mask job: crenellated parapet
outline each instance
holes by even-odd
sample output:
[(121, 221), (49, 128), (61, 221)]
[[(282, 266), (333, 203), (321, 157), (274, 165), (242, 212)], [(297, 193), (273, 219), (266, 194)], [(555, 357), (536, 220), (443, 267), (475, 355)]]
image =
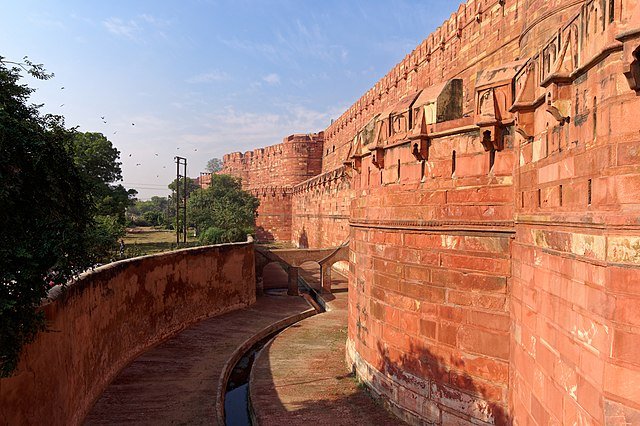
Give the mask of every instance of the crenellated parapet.
[(320, 172), (321, 168), (321, 155), (323, 143), (323, 132), (316, 133), (291, 135), (283, 139), (282, 143), (241, 153), (237, 152), (225, 155), (223, 159), (223, 173), (231, 174), (242, 178), (244, 188), (260, 188), (265, 186), (282, 185), (294, 185)]

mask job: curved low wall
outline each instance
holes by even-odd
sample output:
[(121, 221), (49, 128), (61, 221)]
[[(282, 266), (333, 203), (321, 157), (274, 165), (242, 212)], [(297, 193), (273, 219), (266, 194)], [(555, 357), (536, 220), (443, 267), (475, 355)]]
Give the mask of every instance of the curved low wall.
[(43, 306), (50, 332), (41, 333), (33, 343), (25, 348), (18, 370), (14, 376), (0, 381), (0, 424), (79, 424), (102, 391), (121, 369), (136, 356), (147, 348), (199, 320), (255, 303), (255, 264), (253, 243), (231, 244), (196, 248), (127, 260), (107, 265), (87, 274), (48, 304)]

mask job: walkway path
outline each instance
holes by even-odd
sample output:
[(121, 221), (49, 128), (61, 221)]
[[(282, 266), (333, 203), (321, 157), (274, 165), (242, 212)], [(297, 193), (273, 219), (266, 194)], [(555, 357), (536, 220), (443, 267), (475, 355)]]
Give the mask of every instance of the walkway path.
[[(329, 311), (304, 320), (288, 328), (263, 349), (254, 364), (250, 386), (251, 401), (255, 417), (260, 426), (281, 425), (397, 425), (403, 423), (373, 401), (369, 395), (362, 390), (347, 369), (345, 362), (345, 344), (347, 336), (347, 293), (345, 279), (336, 286), (335, 281), (341, 277), (333, 273), (335, 298), (327, 303)], [(308, 281), (314, 280), (308, 272), (300, 274)], [(318, 286), (319, 282), (311, 285)]]
[[(135, 424), (139, 425), (216, 424), (216, 406), (219, 378), (227, 362), (239, 346), (262, 329), (284, 318), (309, 311), (309, 306), (301, 297), (282, 296), (261, 296), (254, 306), (202, 321), (144, 353), (123, 370), (105, 391), (85, 421), (89, 425)], [(294, 324), (275, 338), (261, 353), (254, 365), (250, 390), (256, 417), (261, 425), (396, 425), (402, 423), (375, 403), (357, 384), (345, 365), (345, 346), (347, 327), (347, 302), (346, 281), (333, 273), (335, 294), (326, 296), (329, 311)], [(301, 274), (313, 287), (320, 288), (319, 272), (302, 269)]]
[(303, 298), (283, 296), (262, 296), (252, 307), (204, 320), (142, 354), (120, 373), (103, 394), (85, 420), (88, 425), (138, 424), (142, 425), (195, 424), (215, 424), (218, 380), (225, 365), (236, 348), (259, 331), (275, 322), (310, 309)]

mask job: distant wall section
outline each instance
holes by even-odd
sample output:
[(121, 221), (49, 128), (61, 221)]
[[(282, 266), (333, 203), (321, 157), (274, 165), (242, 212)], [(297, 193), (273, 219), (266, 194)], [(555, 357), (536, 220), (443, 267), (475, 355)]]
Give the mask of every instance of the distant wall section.
[(309, 134), (297, 134), (289, 136), (279, 144), (242, 153), (236, 152), (223, 156), (224, 165), (221, 173), (229, 174), (242, 178), (243, 189), (253, 193), (260, 201), (256, 223), (256, 235), (259, 241), (292, 241), (291, 226), (292, 215), (291, 211), (293, 187), (299, 183), (319, 174), (322, 168), (322, 152), (324, 137), (324, 132)]

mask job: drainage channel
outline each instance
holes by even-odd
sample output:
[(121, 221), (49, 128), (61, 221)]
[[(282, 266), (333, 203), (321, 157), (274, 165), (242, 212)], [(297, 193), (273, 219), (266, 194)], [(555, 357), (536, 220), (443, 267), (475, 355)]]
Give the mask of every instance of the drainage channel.
[(283, 330), (278, 330), (259, 341), (246, 352), (233, 368), (227, 384), (224, 403), (225, 407), (225, 424), (228, 426), (249, 426), (252, 424), (250, 418), (248, 402), (248, 393), (249, 379), (254, 360), (258, 352), (274, 337)]
[[(284, 330), (283, 328), (273, 332), (257, 342), (247, 350), (234, 366), (231, 372), (226, 385), (224, 403), (225, 421), (225, 425), (230, 426), (252, 426), (249, 409), (248, 394), (250, 373), (256, 356), (265, 345), (273, 338)], [(311, 292), (313, 300), (317, 303), (318, 295)], [(310, 287), (302, 280), (304, 284), (302, 290), (308, 290)], [(274, 293), (280, 292), (275, 289)]]

